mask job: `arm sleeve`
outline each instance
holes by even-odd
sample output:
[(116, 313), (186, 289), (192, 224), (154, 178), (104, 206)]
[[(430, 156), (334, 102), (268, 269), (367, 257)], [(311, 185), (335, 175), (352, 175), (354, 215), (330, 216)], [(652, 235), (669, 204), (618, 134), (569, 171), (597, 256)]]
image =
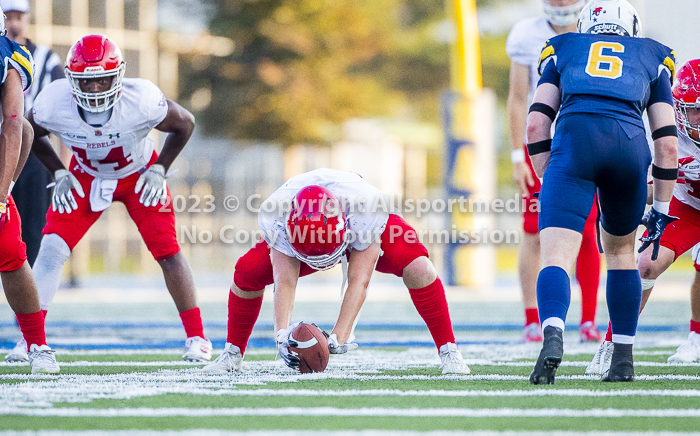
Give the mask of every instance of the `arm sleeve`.
[(546, 64), (543, 71), (541, 71), (541, 76), (538, 82), (538, 86), (544, 83), (550, 83), (558, 87), (560, 82), (560, 75), (558, 71), (554, 62), (551, 61)]
[(650, 97), (646, 107), (648, 107), (654, 103), (663, 102), (673, 106), (672, 92), (671, 87), (671, 82), (667, 71), (663, 70), (657, 79), (651, 83), (650, 90)]

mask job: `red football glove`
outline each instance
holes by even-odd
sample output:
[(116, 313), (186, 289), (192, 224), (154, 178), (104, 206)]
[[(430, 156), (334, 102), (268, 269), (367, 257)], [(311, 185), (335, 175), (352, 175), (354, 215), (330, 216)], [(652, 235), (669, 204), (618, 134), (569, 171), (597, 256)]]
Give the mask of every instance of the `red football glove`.
[(10, 213), (9, 209), (5, 203), (0, 203), (0, 232), (1, 234), (3, 230), (10, 220)]

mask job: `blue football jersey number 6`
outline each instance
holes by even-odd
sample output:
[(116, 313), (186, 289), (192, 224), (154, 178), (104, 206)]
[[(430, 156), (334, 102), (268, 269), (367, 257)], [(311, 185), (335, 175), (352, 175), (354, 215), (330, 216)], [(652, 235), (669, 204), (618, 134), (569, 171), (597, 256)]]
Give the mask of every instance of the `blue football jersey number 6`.
[(616, 56), (603, 54), (603, 50), (607, 49), (614, 53), (624, 53), (625, 48), (622, 44), (615, 42), (598, 41), (591, 44), (587, 65), (585, 70), (587, 74), (593, 77), (612, 79), (618, 79), (622, 74), (623, 60)]

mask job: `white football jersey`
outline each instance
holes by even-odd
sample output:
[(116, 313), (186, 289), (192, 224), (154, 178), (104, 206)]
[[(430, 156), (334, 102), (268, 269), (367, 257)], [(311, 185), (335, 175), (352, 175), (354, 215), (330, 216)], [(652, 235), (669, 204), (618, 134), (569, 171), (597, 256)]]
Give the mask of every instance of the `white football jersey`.
[(294, 197), (302, 188), (312, 185), (322, 186), (334, 194), (340, 202), (348, 223), (348, 234), (355, 235), (350, 238), (349, 246), (358, 251), (362, 251), (369, 247), (376, 237), (382, 234), (389, 217), (388, 200), (385, 194), (355, 173), (325, 168), (320, 168), (291, 178), (287, 181), (262, 203), (258, 217), (259, 226), (267, 243), (273, 248), (287, 256), (294, 257), (294, 252), (286, 236), (286, 214)]
[(539, 80), (539, 74), (537, 70), (538, 65), (542, 48), (547, 40), (557, 35), (549, 24), (547, 18), (543, 16), (541, 17), (522, 19), (514, 25), (509, 34), (506, 43), (506, 53), (513, 62), (529, 67), (530, 75), (530, 90), (528, 98), (528, 107), (532, 101), (537, 84)]
[(154, 150), (154, 142), (148, 136), (149, 132), (163, 120), (167, 114), (168, 108), (166, 98), (156, 85), (146, 79), (123, 79), (122, 96), (113, 108), (111, 116), (107, 123), (99, 127), (91, 126), (81, 116), (68, 79), (60, 79), (49, 84), (38, 94), (32, 110), (35, 122), (60, 138), (65, 145), (71, 150), (82, 169), (90, 175), (104, 179), (120, 179), (140, 170), (149, 162)]
[(686, 204), (696, 209), (700, 210), (700, 150), (691, 139), (685, 136), (682, 132), (678, 131), (678, 157), (681, 162), (679, 170), (685, 173), (686, 183), (677, 183), (674, 188), (674, 197)]

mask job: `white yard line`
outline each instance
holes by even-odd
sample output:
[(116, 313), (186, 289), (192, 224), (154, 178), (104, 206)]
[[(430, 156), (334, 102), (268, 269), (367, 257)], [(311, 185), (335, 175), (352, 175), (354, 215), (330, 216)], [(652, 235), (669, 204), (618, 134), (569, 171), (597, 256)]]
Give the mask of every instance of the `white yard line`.
[(528, 409), (506, 408), (491, 409), (487, 408), (477, 409), (453, 408), (374, 408), (298, 407), (272, 408), (117, 408), (102, 409), (82, 408), (25, 408), (10, 406), (0, 406), (0, 415), (44, 416), (59, 417), (172, 417), (176, 416), (197, 417), (283, 416), (322, 417), (439, 417), (487, 418), (492, 417), (506, 418), (510, 417), (525, 418), (558, 417), (581, 418), (620, 418), (624, 417), (683, 418), (700, 418), (700, 409), (568, 409)]
[[(89, 430), (85, 431), (75, 430), (67, 431), (51, 430), (29, 431), (0, 431), (0, 436), (142, 436), (189, 436), (199, 434), (205, 434), (209, 436), (269, 436), (273, 434), (277, 436), (326, 436), (330, 435), (337, 436), (540, 436), (548, 433), (544, 431), (497, 431), (481, 430), (473, 431), (445, 430), (429, 431), (425, 432), (400, 430), (341, 430), (337, 431), (325, 430), (264, 430), (230, 431), (215, 429), (202, 429), (174, 430)], [(557, 431), (551, 433), (560, 436), (650, 436), (651, 432), (630, 432), (602, 431), (591, 432)], [(653, 436), (686, 436), (698, 433), (678, 432), (654, 432)]]

